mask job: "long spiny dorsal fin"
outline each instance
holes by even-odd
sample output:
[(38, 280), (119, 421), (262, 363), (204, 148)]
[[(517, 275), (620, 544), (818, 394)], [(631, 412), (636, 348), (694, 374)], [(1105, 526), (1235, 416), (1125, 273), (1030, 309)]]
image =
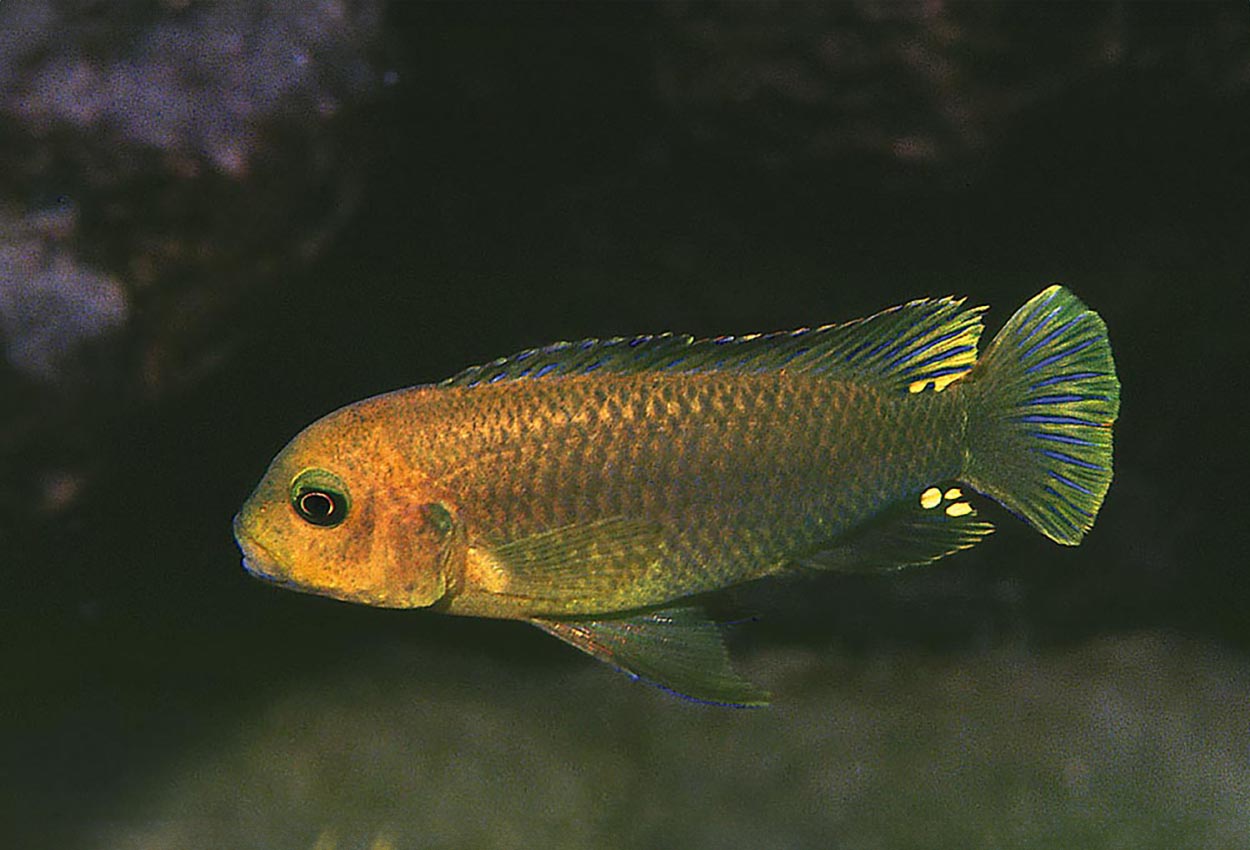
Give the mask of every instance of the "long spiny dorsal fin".
[(599, 372), (626, 374), (657, 372), (684, 374), (715, 372), (756, 373), (781, 369), (825, 375), (834, 379), (876, 380), (890, 386), (914, 392), (942, 388), (968, 371), (975, 361), (984, 307), (963, 309), (963, 299), (943, 298), (913, 301), (856, 321), (784, 332), (719, 337), (697, 340), (688, 335), (667, 334), (555, 343), (469, 368), (439, 384), (446, 387), (464, 387), (526, 379), (542, 379)]

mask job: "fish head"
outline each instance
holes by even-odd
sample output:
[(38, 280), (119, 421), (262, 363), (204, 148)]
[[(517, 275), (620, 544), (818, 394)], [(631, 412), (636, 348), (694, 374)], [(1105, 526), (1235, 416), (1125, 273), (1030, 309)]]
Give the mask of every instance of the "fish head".
[(243, 554), (243, 566), (251, 575), (286, 588), (374, 606), (397, 608), (428, 607), (444, 597), (460, 572), (467, 546), (455, 506), (440, 495), (432, 483), (404, 464), (382, 434), (340, 411), (304, 429), (273, 461), (261, 481), (233, 520), (234, 536)]

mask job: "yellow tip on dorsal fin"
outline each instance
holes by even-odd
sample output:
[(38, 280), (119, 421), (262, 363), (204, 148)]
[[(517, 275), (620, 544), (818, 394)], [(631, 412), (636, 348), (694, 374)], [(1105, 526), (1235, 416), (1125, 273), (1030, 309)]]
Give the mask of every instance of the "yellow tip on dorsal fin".
[(757, 373), (781, 370), (886, 384), (904, 392), (940, 391), (966, 373), (975, 363), (984, 307), (964, 308), (962, 299), (946, 298), (916, 300), (848, 323), (770, 333), (700, 339), (674, 334), (557, 343), (476, 366), (442, 382), (442, 386), (469, 386), (515, 380), (538, 380), (595, 373), (664, 372), (678, 374), (717, 372)]

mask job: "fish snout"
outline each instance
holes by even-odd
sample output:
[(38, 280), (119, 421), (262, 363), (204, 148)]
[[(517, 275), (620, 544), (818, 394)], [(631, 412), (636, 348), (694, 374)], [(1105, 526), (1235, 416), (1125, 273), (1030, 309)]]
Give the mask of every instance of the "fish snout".
[(277, 562), (267, 550), (248, 535), (243, 526), (241, 515), (235, 514), (232, 524), (234, 538), (243, 555), (242, 566), (251, 576), (268, 581), (285, 582), (287, 579)]

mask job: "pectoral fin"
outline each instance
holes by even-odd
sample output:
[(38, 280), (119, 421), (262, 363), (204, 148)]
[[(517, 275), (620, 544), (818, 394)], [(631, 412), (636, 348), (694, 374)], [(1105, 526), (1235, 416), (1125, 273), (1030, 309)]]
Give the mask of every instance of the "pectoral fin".
[(536, 600), (567, 602), (571, 600), (594, 600), (597, 610), (642, 607), (655, 598), (671, 598), (672, 593), (654, 593), (664, 582), (662, 566), (666, 551), (659, 523), (618, 517), (558, 528), (526, 537), (494, 548), (494, 557), (507, 575), (506, 593)]
[(530, 620), (538, 627), (635, 678), (696, 701), (742, 707), (767, 705), (768, 693), (736, 673), (731, 667), (719, 627), (697, 607), (684, 606), (608, 619)]
[(930, 562), (976, 544), (995, 529), (991, 523), (976, 519), (976, 512), (957, 482), (927, 488), (888, 509), (869, 522), (838, 539), (834, 544), (800, 560), (801, 564), (821, 569), (849, 572), (882, 572)]

